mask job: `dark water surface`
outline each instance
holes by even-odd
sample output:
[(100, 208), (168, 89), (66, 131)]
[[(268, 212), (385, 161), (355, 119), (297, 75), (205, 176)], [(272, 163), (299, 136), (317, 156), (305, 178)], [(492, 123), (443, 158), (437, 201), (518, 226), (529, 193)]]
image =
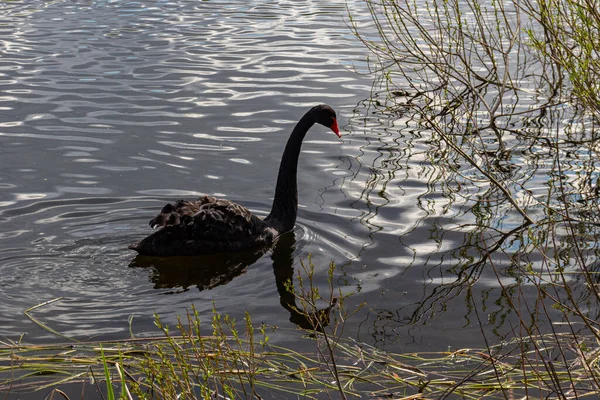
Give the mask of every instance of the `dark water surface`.
[[(0, 121), (0, 225), (0, 323), (2, 336), (14, 340), (24, 333), (24, 341), (38, 344), (58, 339), (47, 327), (67, 337), (80, 339), (128, 337), (128, 320), (132, 315), (134, 332), (155, 332), (151, 316), (155, 311), (170, 323), (193, 304), (208, 316), (214, 301), (218, 310), (240, 318), (247, 309), (256, 321), (291, 328), (290, 312), (281, 306), (271, 256), (265, 255), (249, 267), (218, 278), (185, 268), (148, 268), (144, 262), (131, 264), (135, 254), (126, 247), (150, 232), (147, 222), (167, 201), (209, 194), (235, 200), (264, 216), (270, 208), (278, 164), (289, 133), (300, 116), (312, 106), (325, 101), (339, 111), (341, 125), (347, 125), (357, 103), (369, 96), (370, 80), (353, 72), (367, 53), (344, 25), (347, 10), (344, 1), (323, 6), (313, 2), (142, 2), (100, 1), (90, 2), (1, 2), (2, 26)], [(299, 177), (300, 214), (285, 275), (293, 273), (293, 265), (313, 252), (318, 282), (326, 282), (324, 271), (331, 260), (363, 270), (359, 255), (370, 231), (361, 225), (343, 182), (349, 177), (347, 149), (353, 133), (346, 128), (344, 142), (322, 127), (314, 127), (304, 144)], [(26, 309), (54, 299), (60, 299), (31, 312), (38, 324), (22, 313)], [(293, 332), (289, 339), (295, 342), (300, 333)]]
[[(444, 172), (432, 158), (427, 135), (412, 128), (408, 116), (382, 117), (370, 109), (371, 77), (354, 72), (364, 68), (367, 51), (345, 26), (348, 5), (360, 20), (360, 7), (352, 2), (274, 1), (178, 1), (0, 2), (0, 228), (0, 337), (34, 343), (57, 341), (56, 333), (79, 340), (129, 337), (129, 318), (133, 315), (132, 330), (139, 335), (156, 333), (151, 314), (158, 313), (171, 324), (193, 304), (208, 321), (212, 307), (241, 319), (247, 310), (255, 321), (292, 329), (294, 316), (280, 298), (281, 281), (294, 273), (310, 253), (316, 269), (315, 282), (326, 289), (328, 263), (336, 261), (335, 283), (345, 292), (358, 292), (348, 300), (348, 309), (364, 301), (367, 305), (348, 321), (344, 334), (397, 352), (483, 346), (480, 323), (500, 339), (511, 327), (498, 299), (498, 279), (493, 270), (476, 269), (480, 281), (467, 292), (461, 288), (438, 289), (461, 273), (451, 269), (465, 260), (478, 262), (467, 246), (476, 217), (462, 207), (486, 187), (459, 190), (444, 181)], [(151, 232), (147, 222), (166, 202), (208, 194), (236, 200), (264, 217), (270, 208), (278, 165), (287, 136), (300, 116), (312, 105), (324, 102), (338, 110), (342, 141), (322, 127), (314, 127), (305, 140), (299, 168), (299, 216), (294, 236), (244, 269), (231, 265), (214, 275), (182, 265), (178, 269), (136, 261), (127, 246)], [(300, 330), (283, 329), (272, 334), (275, 343), (314, 348)], [(508, 231), (522, 223), (518, 213), (507, 211), (499, 228)], [(476, 311), (465, 305), (468, 295), (484, 306)], [(22, 313), (31, 307), (55, 300), (30, 312), (37, 323)], [(507, 258), (498, 258), (496, 268), (509, 263)]]

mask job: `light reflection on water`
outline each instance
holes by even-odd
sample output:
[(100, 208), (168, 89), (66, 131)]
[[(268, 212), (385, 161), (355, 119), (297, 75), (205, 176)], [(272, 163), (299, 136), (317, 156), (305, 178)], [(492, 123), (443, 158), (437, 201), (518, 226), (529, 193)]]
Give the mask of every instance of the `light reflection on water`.
[[(27, 342), (55, 340), (54, 334), (26, 318), (21, 311), (45, 301), (62, 298), (35, 311), (42, 323), (68, 337), (83, 338), (127, 335), (129, 316), (134, 315), (134, 329), (141, 333), (153, 331), (151, 313), (160, 312), (170, 322), (194, 303), (201, 312), (210, 312), (213, 299), (221, 310), (240, 316), (246, 308), (271, 325), (289, 324), (290, 312), (281, 306), (268, 254), (226, 284), (203, 290), (153, 284), (156, 271), (151, 268), (127, 268), (135, 255), (125, 247), (150, 232), (147, 222), (165, 202), (207, 194), (227, 196), (264, 216), (269, 210), (279, 160), (288, 134), (299, 117), (312, 105), (326, 101), (339, 111), (341, 122), (358, 101), (368, 95), (369, 80), (347, 69), (364, 56), (364, 50), (344, 26), (345, 5), (277, 1), (270, 4), (234, 4), (227, 2), (89, 2), (84, 4), (61, 1), (50, 3), (0, 3), (2, 43), (0, 78), (4, 94), (0, 99), (0, 136), (3, 168), (0, 178), (0, 220), (4, 228), (0, 240), (0, 264), (2, 336), (15, 337), (25, 332)], [(339, 187), (341, 143), (322, 129), (313, 128), (303, 149), (299, 179), (300, 211), (293, 254), (296, 261), (314, 253), (314, 262), (323, 270), (333, 258), (342, 263), (354, 257), (361, 246), (360, 225), (348, 231), (343, 194)]]
[[(439, 162), (443, 152), (409, 115), (381, 115), (370, 101), (372, 78), (354, 73), (348, 66), (362, 67), (367, 52), (345, 27), (346, 3), (288, 2), (125, 2), (94, 1), (83, 4), (60, 2), (0, 4), (2, 46), (0, 77), (4, 95), (0, 99), (0, 225), (0, 319), (2, 336), (14, 338), (25, 332), (28, 342), (46, 342), (56, 337), (24, 316), (22, 311), (41, 302), (63, 298), (36, 311), (36, 317), (61, 334), (79, 339), (128, 337), (128, 318), (134, 315), (133, 329), (141, 334), (153, 332), (152, 312), (171, 323), (193, 303), (202, 315), (209, 316), (213, 306), (240, 319), (246, 309), (256, 321), (291, 328), (294, 316), (282, 301), (274, 253), (285, 252), (295, 268), (310, 255), (317, 269), (316, 284), (326, 287), (326, 269), (331, 260), (337, 263), (336, 281), (345, 292), (356, 291), (347, 307), (366, 301), (366, 308), (347, 322), (346, 334), (399, 351), (437, 350), (481, 344), (480, 331), (464, 301), (471, 290), (484, 303), (491, 320), (505, 309), (498, 303), (498, 280), (489, 265), (480, 261), (482, 243), (492, 246), (499, 241), (507, 252), (518, 252), (517, 240), (474, 228), (486, 224), (481, 216), (498, 211), (504, 232), (519, 226), (520, 219), (485, 182), (459, 186), (456, 170), (467, 175), (474, 172), (458, 160), (450, 167)], [(296, 121), (312, 104), (327, 102), (338, 111), (343, 141), (315, 126), (303, 145), (298, 179), (300, 208), (293, 246), (266, 253), (246, 268), (233, 267), (208, 284), (205, 276), (183, 268), (174, 273), (161, 267), (132, 264), (134, 254), (125, 248), (150, 232), (147, 222), (165, 202), (206, 194), (228, 197), (264, 217), (270, 207), (279, 160), (288, 134)], [(272, 341), (297, 346), (301, 332), (275, 333)], [(548, 189), (543, 181), (533, 181), (528, 189), (538, 192)], [(469, 275), (481, 278), (474, 290), (463, 284)], [(509, 267), (508, 258), (498, 257), (496, 267)], [(572, 178), (573, 185), (586, 185), (585, 179)], [(536, 161), (522, 155), (522, 165)], [(352, 7), (360, 20), (360, 7)], [(514, 174), (527, 174), (525, 167)]]

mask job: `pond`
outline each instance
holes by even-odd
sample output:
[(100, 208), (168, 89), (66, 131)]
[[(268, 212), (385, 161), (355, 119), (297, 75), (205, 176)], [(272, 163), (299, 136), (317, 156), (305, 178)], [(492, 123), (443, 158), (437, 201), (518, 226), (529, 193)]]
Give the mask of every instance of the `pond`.
[[(315, 285), (326, 291), (329, 264), (335, 262), (334, 287), (350, 295), (344, 306), (350, 310), (365, 305), (345, 322), (344, 335), (395, 352), (440, 351), (465, 347), (484, 347), (488, 341), (502, 341), (519, 319), (502, 295), (506, 287), (520, 281), (519, 273), (498, 274), (524, 253), (523, 240), (509, 234), (523, 223), (522, 217), (484, 183), (461, 186), (457, 170), (467, 175), (473, 168), (456, 159), (457, 171), (444, 167), (430, 134), (419, 127), (410, 114), (383, 114), (367, 63), (369, 52), (347, 26), (349, 8), (358, 22), (369, 17), (361, 2), (259, 1), (99, 1), (1, 2), (0, 113), (0, 337), (32, 344), (74, 340), (107, 340), (155, 334), (154, 312), (171, 325), (193, 305), (208, 322), (214, 308), (241, 321), (247, 311), (254, 322), (273, 327), (272, 342), (305, 351), (315, 346), (302, 330), (282, 282), (313, 262)], [(240, 261), (208, 260), (204, 268), (182, 262), (175, 264), (139, 259), (126, 247), (152, 232), (147, 223), (165, 203), (207, 194), (239, 202), (260, 216), (269, 214), (282, 150), (295, 123), (311, 106), (327, 102), (337, 111), (342, 140), (321, 126), (312, 127), (303, 144), (298, 175), (299, 214), (294, 232), (279, 242), (276, 248)], [(540, 162), (528, 188), (541, 195), (547, 190), (551, 166)], [(519, 298), (534, 301), (539, 295), (532, 284), (519, 286)], [(537, 153), (523, 148), (517, 157), (524, 165), (536, 161)], [(581, 155), (570, 164), (577, 169), (593, 157)], [(503, 250), (489, 257), (487, 250), (497, 245)], [(496, 213), (498, 220), (488, 226), (488, 213)], [(543, 206), (531, 208), (533, 215), (543, 214)], [(594, 243), (585, 257), (596, 255)], [(460, 284), (476, 276), (474, 285)], [(532, 255), (533, 268), (541, 261)]]

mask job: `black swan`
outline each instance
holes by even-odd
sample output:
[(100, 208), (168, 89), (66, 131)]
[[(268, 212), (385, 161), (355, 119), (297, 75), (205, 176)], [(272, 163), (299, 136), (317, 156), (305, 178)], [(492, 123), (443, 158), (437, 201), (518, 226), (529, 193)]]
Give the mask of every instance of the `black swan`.
[(227, 200), (204, 196), (195, 201), (180, 200), (173, 204), (167, 204), (155, 218), (150, 221), (150, 227), (160, 229), (129, 248), (142, 255), (163, 257), (174, 256), (190, 256), (237, 251), (257, 247), (271, 246), (278, 235), (292, 230), (296, 222), (298, 204), (297, 193), (297, 166), (302, 142), (307, 132), (316, 122), (329, 128), (340, 137), (335, 111), (329, 106), (322, 104), (312, 108), (301, 118), (290, 135), (281, 160), (271, 213), (264, 220), (255, 216), (245, 207)]

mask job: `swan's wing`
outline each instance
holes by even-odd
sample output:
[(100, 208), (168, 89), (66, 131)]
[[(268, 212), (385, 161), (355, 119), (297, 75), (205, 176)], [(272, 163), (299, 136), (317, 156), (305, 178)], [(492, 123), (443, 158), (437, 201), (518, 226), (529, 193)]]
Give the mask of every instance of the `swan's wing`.
[(209, 240), (232, 240), (249, 236), (255, 236), (265, 229), (265, 223), (256, 217), (246, 208), (236, 203), (223, 199), (219, 199), (209, 196), (203, 196), (197, 201), (190, 201), (180, 200), (173, 204), (167, 204), (155, 218), (150, 221), (150, 226), (154, 228), (181, 226), (193, 231), (187, 233), (197, 239), (203, 238)]
[(249, 237), (254, 237), (264, 233), (264, 230), (269, 227), (260, 219), (256, 217), (246, 208), (236, 203), (227, 200), (219, 199), (214, 199), (214, 201), (204, 203), (193, 216), (191, 221), (187, 223), (193, 227), (193, 238), (217, 241), (231, 241), (244, 240)]
[(166, 226), (170, 226), (179, 225), (182, 219), (186, 217), (192, 217), (199, 209), (204, 204), (216, 200), (216, 199), (205, 196), (196, 201), (190, 201), (180, 200), (173, 204), (169, 203), (164, 206), (158, 215), (149, 222), (149, 225), (154, 229)]
[(192, 202), (180, 200), (174, 204), (167, 204), (155, 218), (149, 222), (152, 227), (163, 227), (130, 248), (147, 255), (190, 255), (207, 254), (216, 252), (233, 251), (264, 245), (271, 243), (274, 237), (274, 231), (263, 221), (255, 216), (245, 207), (227, 200), (204, 196), (197, 201)]

